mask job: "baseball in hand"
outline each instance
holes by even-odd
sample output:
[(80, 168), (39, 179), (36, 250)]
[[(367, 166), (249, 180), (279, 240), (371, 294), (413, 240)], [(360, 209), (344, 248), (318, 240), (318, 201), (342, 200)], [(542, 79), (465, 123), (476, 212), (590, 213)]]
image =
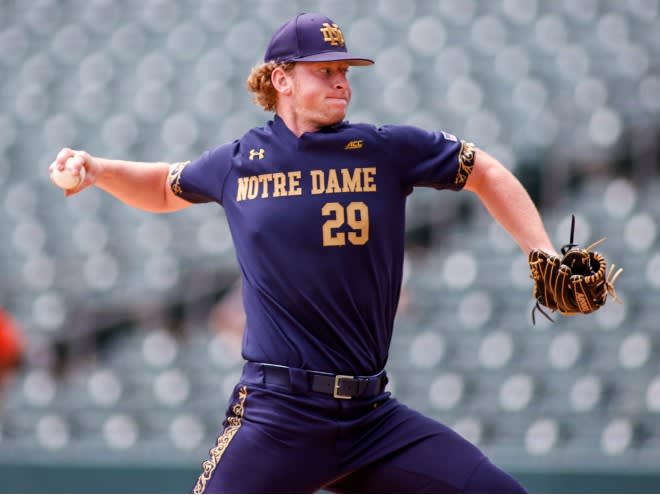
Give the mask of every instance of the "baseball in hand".
[(65, 190), (72, 189), (76, 187), (85, 179), (86, 169), (81, 166), (79, 175), (73, 175), (70, 165), (65, 167), (62, 171), (55, 167), (52, 173), (52, 180), (57, 186)]

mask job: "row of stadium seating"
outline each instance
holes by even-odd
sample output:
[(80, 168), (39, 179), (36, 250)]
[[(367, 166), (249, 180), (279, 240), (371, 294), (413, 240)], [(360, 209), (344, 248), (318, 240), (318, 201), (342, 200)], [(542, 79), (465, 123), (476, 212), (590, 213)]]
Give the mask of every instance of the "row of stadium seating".
[[(90, 299), (111, 306), (128, 305), (137, 295), (174, 300), (180, 296), (188, 274), (199, 271), (200, 266), (231, 274), (237, 273), (231, 241), (222, 210), (216, 207), (196, 207), (174, 215), (158, 217), (121, 207), (122, 212), (102, 209), (99, 190), (90, 190), (68, 201), (59, 218), (50, 220), (52, 211), (40, 215), (34, 203), (43, 202), (50, 190), (42, 190), (40, 195), (23, 182), (8, 188), (4, 214), (8, 242), (2, 245), (2, 257), (13, 262), (4, 264), (5, 289), (15, 292), (16, 309), (28, 329), (54, 335), (69, 326), (77, 306), (90, 306)], [(659, 201), (651, 201), (651, 191), (658, 190), (653, 181), (639, 194), (628, 180), (618, 179), (602, 184), (602, 188), (584, 196), (582, 202), (569, 206), (577, 215), (576, 240), (586, 245), (599, 237), (611, 236), (600, 248), (615, 261), (630, 252), (640, 255), (639, 259), (626, 260), (626, 289), (632, 296), (629, 301), (597, 314), (594, 323), (600, 327), (618, 326), (628, 317), (645, 317), (641, 300), (648, 291), (660, 288), (657, 224)], [(445, 243), (441, 252), (433, 258), (432, 267), (416, 276), (414, 283), (434, 288), (451, 288), (455, 315), (460, 327), (482, 327), (507, 311), (512, 301), (501, 295), (502, 285), (519, 292), (529, 291), (528, 267), (513, 242), (497, 225), (482, 219), (490, 242), (469, 242), (461, 238)], [(548, 218), (548, 224), (557, 243), (567, 241), (570, 217)], [(197, 280), (197, 291), (204, 292), (203, 280)], [(502, 256), (488, 256), (491, 246)], [(629, 303), (636, 306), (634, 312), (628, 310)], [(430, 306), (438, 305), (431, 295)], [(470, 309), (475, 307), (482, 308), (477, 314)], [(609, 230), (598, 232), (605, 224)]]
[[(391, 389), (396, 396), (452, 426), (486, 450), (513, 457), (526, 451), (532, 464), (543, 458), (549, 462), (559, 451), (566, 462), (590, 464), (597, 459), (617, 459), (624, 463), (631, 457), (648, 466), (658, 462), (657, 440), (660, 435), (655, 418), (660, 410), (660, 377), (652, 360), (659, 336), (657, 332), (624, 336), (620, 348), (611, 348), (613, 339), (602, 333), (585, 347), (591, 359), (582, 359), (582, 344), (576, 333), (563, 331), (557, 335), (538, 329), (528, 338), (518, 335), (515, 346), (510, 335), (501, 330), (484, 335), (475, 334), (452, 339), (428, 330), (413, 337), (398, 326), (390, 362)], [(30, 369), (20, 376), (4, 406), (1, 441), (4, 461), (37, 445), (44, 459), (54, 455), (73, 460), (94, 448), (95, 454), (106, 460), (129, 454), (139, 460), (146, 448), (160, 445), (170, 461), (190, 462), (195, 454), (201, 459), (223, 418), (225, 402), (239, 375), (241, 362), (237, 347), (222, 337), (201, 330), (180, 341), (164, 328), (134, 329), (107, 351), (107, 358), (79, 364), (64, 376), (57, 376), (45, 369)]]
[[(473, 2), (424, 2), (404, 4), (383, 0), (363, 2), (321, 2), (316, 6), (345, 19), (345, 31), (356, 50), (379, 54), (372, 74), (355, 70), (355, 107), (352, 119), (378, 122), (405, 121), (434, 128), (441, 127), (478, 143), (512, 166), (529, 155), (558, 144), (567, 152), (580, 155), (593, 147), (601, 153), (620, 139), (625, 128), (658, 121), (660, 81), (655, 65), (660, 49), (653, 28), (658, 16), (657, 2), (593, 2), (588, 9), (574, 9), (567, 4), (506, 1), (485, 7)], [(9, 163), (20, 163), (11, 174), (31, 178), (43, 168), (62, 144), (81, 145), (99, 154), (128, 155), (140, 159), (186, 159), (215, 144), (236, 138), (245, 129), (264, 121), (264, 113), (249, 104), (243, 82), (250, 68), (259, 61), (260, 53), (281, 12), (295, 12), (296, 2), (260, 2), (240, 8), (230, 2), (199, 2), (187, 10), (172, 0), (152, 0), (141, 6), (101, 0), (87, 3), (80, 14), (65, 14), (67, 6), (51, 0), (9, 4), (7, 20), (0, 27), (0, 63), (5, 69), (3, 106), (8, 110), (0, 116), (0, 152), (7, 151)], [(40, 146), (19, 138), (38, 134)], [(52, 19), (70, 19), (69, 23), (55, 24)]]

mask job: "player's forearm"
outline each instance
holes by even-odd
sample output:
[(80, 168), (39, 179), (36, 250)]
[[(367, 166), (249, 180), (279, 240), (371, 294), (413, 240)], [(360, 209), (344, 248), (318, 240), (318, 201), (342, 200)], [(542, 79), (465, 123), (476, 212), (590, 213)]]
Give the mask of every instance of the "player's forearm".
[(169, 201), (166, 192), (169, 164), (162, 162), (157, 163), (135, 162), (94, 157), (99, 166), (99, 174), (96, 180), (95, 185), (112, 195), (129, 206), (151, 212), (166, 212), (180, 209), (181, 205), (176, 205)]
[(467, 189), (475, 193), (494, 219), (504, 227), (515, 240), (526, 255), (531, 249), (538, 248), (550, 253), (555, 253), (556, 251), (547, 233), (539, 212), (525, 188), (516, 177), (496, 160), (492, 157), (480, 150), (476, 155), (474, 168), (467, 185)]
[(167, 212), (179, 210), (192, 204), (175, 195), (169, 187), (169, 163), (149, 163), (114, 160), (94, 156), (83, 150), (75, 150), (63, 147), (49, 167), (49, 173), (52, 181), (65, 190), (65, 196), (74, 195), (93, 185), (97, 186), (130, 206), (150, 212)]

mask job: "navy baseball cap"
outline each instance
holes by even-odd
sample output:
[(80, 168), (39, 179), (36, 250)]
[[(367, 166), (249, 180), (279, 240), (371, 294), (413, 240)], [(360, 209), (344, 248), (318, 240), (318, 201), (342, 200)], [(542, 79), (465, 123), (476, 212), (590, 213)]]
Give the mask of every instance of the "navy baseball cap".
[(266, 51), (263, 62), (275, 61), (280, 62), (308, 62), (331, 61), (346, 61), (351, 65), (364, 66), (374, 64), (373, 60), (353, 55), (348, 52), (342, 31), (332, 20), (325, 16), (317, 13), (301, 13), (288, 21), (273, 34)]

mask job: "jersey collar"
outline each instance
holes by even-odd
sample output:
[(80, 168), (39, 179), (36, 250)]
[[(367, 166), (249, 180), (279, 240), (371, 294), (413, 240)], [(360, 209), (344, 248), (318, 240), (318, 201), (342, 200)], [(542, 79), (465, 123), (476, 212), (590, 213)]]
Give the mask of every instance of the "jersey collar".
[(275, 114), (271, 126), (275, 134), (282, 138), (291, 139), (297, 142), (301, 139), (303, 139), (307, 136), (311, 136), (335, 132), (346, 126), (349, 121), (342, 121), (332, 125), (326, 126), (315, 132), (306, 132), (302, 134), (300, 138), (297, 137), (287, 126), (283, 120), (279, 115)]

